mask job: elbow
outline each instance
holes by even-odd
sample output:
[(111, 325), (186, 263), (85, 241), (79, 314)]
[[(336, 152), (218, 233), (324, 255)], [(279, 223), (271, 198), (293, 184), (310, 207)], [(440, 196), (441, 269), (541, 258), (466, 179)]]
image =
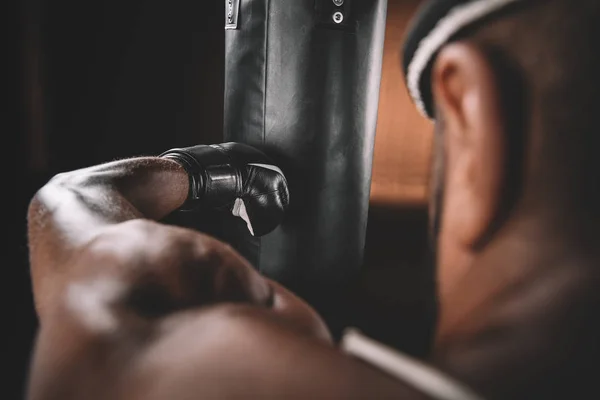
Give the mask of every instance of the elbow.
[(36, 219), (42, 214), (50, 212), (58, 205), (64, 202), (71, 195), (88, 185), (87, 179), (76, 171), (60, 173), (53, 177), (35, 193), (30, 201), (28, 209), (28, 220), (31, 221)]
[(83, 183), (80, 177), (76, 177), (76, 172), (74, 171), (72, 172), (67, 172), (59, 173), (55, 175), (47, 182), (40, 188), (36, 192), (32, 200), (32, 203), (39, 202), (43, 202), (46, 197), (48, 193), (56, 192), (58, 190), (70, 190), (78, 188), (76, 187), (81, 187)]
[(63, 174), (59, 174), (51, 178), (45, 185), (38, 189), (31, 199), (29, 203), (27, 215), (27, 219), (30, 227), (34, 221), (40, 220), (38, 219), (49, 210), (53, 192), (55, 193), (57, 188), (62, 187)]

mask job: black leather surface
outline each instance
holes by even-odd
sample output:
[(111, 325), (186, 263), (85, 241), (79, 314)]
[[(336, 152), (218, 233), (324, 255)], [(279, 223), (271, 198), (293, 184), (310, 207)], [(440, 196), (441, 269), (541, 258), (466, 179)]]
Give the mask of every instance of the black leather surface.
[[(199, 145), (181, 149), (177, 148), (163, 153), (161, 157), (171, 159), (183, 166), (190, 178), (190, 193), (182, 210), (191, 211), (204, 211), (221, 210), (228, 219), (240, 217), (241, 213), (238, 203), (239, 199), (243, 202), (244, 212), (248, 217), (250, 223), (247, 229), (253, 236), (260, 237), (274, 230), (281, 222), (289, 203), (289, 191), (286, 180), (281, 172), (264, 153), (247, 145), (239, 143), (223, 143), (216, 145)], [(210, 226), (203, 222), (201, 230), (206, 232), (211, 230)], [(236, 227), (233, 232), (238, 232)]]
[(226, 38), (224, 140), (249, 144), (265, 151), (287, 175), (290, 191), (290, 206), (282, 225), (269, 235), (259, 239), (253, 238), (244, 229), (230, 230), (227, 240), (264, 273), (294, 290), (310, 302), (323, 314), (334, 329), (344, 324), (344, 290), (352, 285), (362, 265), (368, 212), (374, 138), (377, 116), (387, 0), (347, 0), (343, 6), (344, 22), (336, 25), (332, 20), (333, 0), (241, 0), (238, 30), (225, 30)]

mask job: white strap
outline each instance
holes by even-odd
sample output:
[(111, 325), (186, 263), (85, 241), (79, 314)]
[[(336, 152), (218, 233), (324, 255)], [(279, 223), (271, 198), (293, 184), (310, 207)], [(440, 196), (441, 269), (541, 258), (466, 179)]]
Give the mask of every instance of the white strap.
[(399, 379), (434, 399), (443, 400), (484, 400), (468, 388), (439, 371), (425, 364), (373, 340), (363, 335), (355, 329), (348, 329), (342, 338), (341, 347), (343, 351), (370, 364)]

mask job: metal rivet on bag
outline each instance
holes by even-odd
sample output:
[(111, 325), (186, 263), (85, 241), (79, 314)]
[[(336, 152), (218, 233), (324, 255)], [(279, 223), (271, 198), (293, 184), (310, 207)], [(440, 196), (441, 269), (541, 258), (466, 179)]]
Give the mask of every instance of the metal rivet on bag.
[(340, 13), (339, 11), (337, 12), (335, 12), (332, 17), (333, 21), (338, 24), (342, 22), (344, 18), (344, 16), (341, 11)]
[(342, 6), (343, 5), (345, 0), (332, 0), (334, 4), (334, 5), (338, 6)]
[(234, 1), (230, 0), (228, 2), (228, 11), (227, 15), (228, 19), (228, 22), (231, 23), (233, 22), (233, 2)]

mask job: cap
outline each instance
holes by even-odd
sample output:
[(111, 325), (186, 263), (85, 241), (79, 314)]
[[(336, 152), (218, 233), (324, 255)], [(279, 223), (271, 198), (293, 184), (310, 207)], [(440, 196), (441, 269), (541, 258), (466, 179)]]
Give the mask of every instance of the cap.
[(421, 7), (413, 19), (406, 35), (403, 52), (403, 65), (406, 83), (409, 93), (420, 112), (428, 118), (433, 119), (434, 115), (430, 76), (431, 67), (439, 50), (447, 43), (461, 30), (513, 3), (523, 2), (526, 0), (427, 0)]

